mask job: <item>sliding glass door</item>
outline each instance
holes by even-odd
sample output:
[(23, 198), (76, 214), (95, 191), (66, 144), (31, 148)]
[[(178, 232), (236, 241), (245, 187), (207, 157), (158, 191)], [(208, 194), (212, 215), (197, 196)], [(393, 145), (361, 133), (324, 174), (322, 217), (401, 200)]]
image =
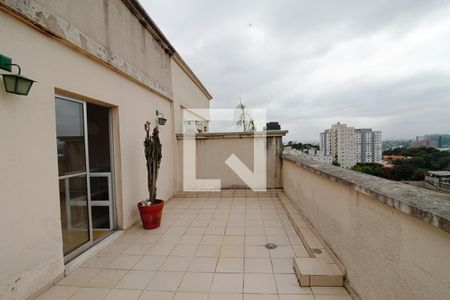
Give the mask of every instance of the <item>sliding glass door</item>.
[(63, 249), (64, 255), (66, 255), (90, 241), (90, 224), (87, 175), (87, 157), (86, 146), (87, 142), (85, 118), (85, 108), (84, 103), (57, 98), (55, 103), (56, 119), (57, 146), (58, 160), (59, 182), (61, 221), (63, 240)]
[(110, 108), (89, 104), (85, 102), (58, 96), (55, 100), (56, 126), (59, 180), (59, 187), (61, 218), (61, 224), (63, 240), (63, 251), (67, 262), (93, 245), (95, 241), (99, 240), (113, 231), (115, 225), (112, 181)]
[(110, 109), (105, 107), (89, 103), (86, 104), (87, 110), (88, 138), (90, 193), (93, 234), (93, 240), (99, 240), (114, 229), (114, 211), (112, 185), (112, 160), (110, 118)]

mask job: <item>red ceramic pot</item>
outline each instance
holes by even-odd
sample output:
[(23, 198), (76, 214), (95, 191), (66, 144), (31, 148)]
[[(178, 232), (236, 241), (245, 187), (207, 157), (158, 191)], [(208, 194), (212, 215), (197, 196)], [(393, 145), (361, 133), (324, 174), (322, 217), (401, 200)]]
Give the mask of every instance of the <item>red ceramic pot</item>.
[(140, 213), (140, 214), (142, 222), (144, 229), (151, 229), (158, 228), (160, 225), (164, 204), (163, 200), (156, 199), (151, 205), (147, 206), (143, 206), (140, 201), (137, 205)]

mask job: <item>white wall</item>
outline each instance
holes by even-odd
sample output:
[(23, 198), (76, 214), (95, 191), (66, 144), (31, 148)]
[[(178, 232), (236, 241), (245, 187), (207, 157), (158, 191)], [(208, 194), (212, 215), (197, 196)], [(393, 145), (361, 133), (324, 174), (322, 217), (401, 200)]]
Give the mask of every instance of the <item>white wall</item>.
[[(112, 57), (118, 57), (147, 76), (155, 84), (155, 88), (162, 93), (170, 95), (172, 83), (171, 78), (171, 61), (169, 56), (148, 31), (125, 5), (121, 0), (75, 0), (36, 0), (49, 15), (42, 14), (43, 23), (53, 32), (57, 34), (63, 34), (65, 29), (57, 26), (56, 18), (62, 18), (85, 35), (112, 53)], [(90, 45), (80, 35), (80, 46), (94, 52), (94, 49), (89, 49)]]
[(201, 108), (199, 109), (209, 108), (209, 102), (210, 100), (199, 88), (187, 75), (177, 63), (172, 58), (172, 78), (173, 92), (174, 108), (176, 124), (175, 128), (177, 133), (183, 133), (183, 115), (182, 108), (190, 109), (194, 109)]
[[(232, 154), (236, 155), (245, 165), (253, 173), (255, 163), (264, 163), (264, 161), (258, 159), (254, 160), (254, 146), (257, 139), (257, 147), (261, 146), (264, 147), (261, 152), (257, 149), (257, 153), (262, 153), (266, 155), (267, 159), (260, 169), (266, 169), (266, 180), (268, 189), (281, 188), (282, 184), (281, 175), (281, 168), (282, 138), (288, 131), (273, 131), (267, 132), (266, 141), (254, 137), (252, 132), (246, 132), (212, 133), (197, 134), (195, 142), (196, 174), (196, 179), (220, 179), (222, 189), (248, 189), (249, 187), (225, 162)], [(180, 190), (184, 190), (183, 183), (183, 135), (179, 135), (178, 148), (179, 146), (180, 176), (178, 184)]]
[[(54, 100), (56, 88), (83, 96), (88, 100), (94, 99), (114, 108), (115, 122), (118, 126), (115, 135), (119, 142), (116, 146), (116, 161), (121, 181), (115, 183), (119, 188), (117, 197), (118, 205), (122, 207), (118, 212), (122, 227), (126, 228), (137, 220), (138, 213), (136, 207), (137, 202), (145, 198), (147, 194), (145, 160), (143, 152), (144, 124), (146, 120), (154, 121), (156, 109), (171, 117), (171, 102), (156, 95), (147, 89), (123, 77), (105, 66), (94, 61), (12, 17), (0, 10), (0, 40), (0, 52), (13, 58), (14, 62), (22, 66), (22, 74), (37, 81), (26, 98), (5, 93), (2, 82), (0, 90), (0, 135), (2, 139), (0, 146), (0, 234), (1, 238), (0, 257), (0, 298), (23, 299), (60, 275), (64, 271), (59, 205)], [(160, 128), (163, 147), (163, 157), (158, 184), (158, 196), (163, 199), (169, 199), (174, 191), (173, 141), (174, 120), (170, 117), (167, 125)]]
[(181, 190), (182, 172), (180, 156), (181, 149), (175, 134), (183, 132), (183, 109), (196, 108), (204, 109), (209, 108), (209, 97), (202, 92), (199, 88), (184, 71), (173, 57), (171, 61), (173, 94), (172, 115), (175, 122), (173, 130), (173, 138), (174, 152), (173, 156), (174, 172), (174, 184), (177, 190)]

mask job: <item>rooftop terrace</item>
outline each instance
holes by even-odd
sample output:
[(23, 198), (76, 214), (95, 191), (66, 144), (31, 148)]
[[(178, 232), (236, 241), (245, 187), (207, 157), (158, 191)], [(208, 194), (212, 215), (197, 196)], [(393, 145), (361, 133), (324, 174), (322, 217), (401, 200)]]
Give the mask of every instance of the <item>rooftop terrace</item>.
[[(295, 213), (284, 195), (280, 192), (272, 192), (260, 193), (240, 190), (217, 192), (182, 193), (167, 202), (161, 227), (155, 230), (148, 231), (136, 226), (126, 231), (116, 240), (93, 256), (38, 299), (207, 299), (214, 300), (223, 299), (312, 300), (351, 299), (344, 287), (301, 287), (294, 272), (293, 257), (310, 258), (311, 247), (323, 248), (300, 215)], [(277, 248), (269, 250), (264, 246), (267, 242), (277, 244)], [(330, 263), (333, 262), (324, 250), (322, 257)], [(299, 234), (299, 224), (302, 228)]]

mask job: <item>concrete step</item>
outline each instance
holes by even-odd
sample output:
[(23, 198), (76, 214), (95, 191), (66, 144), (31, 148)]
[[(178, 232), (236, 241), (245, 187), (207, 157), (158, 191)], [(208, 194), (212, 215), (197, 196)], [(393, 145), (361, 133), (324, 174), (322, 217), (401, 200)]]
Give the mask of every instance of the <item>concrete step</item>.
[(324, 259), (320, 258), (294, 258), (293, 261), (294, 270), (298, 280), (301, 286), (306, 287), (342, 287), (344, 283), (344, 276), (341, 271), (337, 268), (335, 264), (331, 264), (327, 263)]
[(306, 220), (303, 215), (284, 194), (280, 192), (279, 197), (281, 204), (286, 209), (289, 218), (297, 234), (301, 240), (309, 256), (299, 257), (295, 257), (293, 261), (293, 265), (299, 282), (301, 286), (333, 287), (339, 287), (343, 286), (345, 274), (345, 268), (332, 251), (320, 237), (310, 224)]

